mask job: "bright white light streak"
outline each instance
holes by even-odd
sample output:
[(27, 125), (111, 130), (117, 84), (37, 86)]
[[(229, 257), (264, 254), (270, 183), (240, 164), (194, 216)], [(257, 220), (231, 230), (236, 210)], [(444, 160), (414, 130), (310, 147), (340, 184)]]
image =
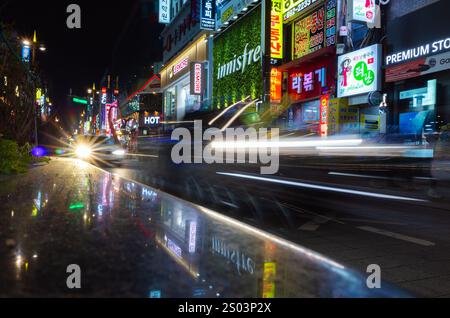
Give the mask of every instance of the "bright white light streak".
[(217, 174), (230, 176), (248, 179), (275, 183), (293, 186), (312, 189), (328, 191), (357, 195), (378, 198), (394, 200), (412, 201), (419, 202), (426, 202), (426, 200), (418, 199), (416, 198), (399, 196), (383, 194), (361, 191), (334, 187), (317, 185), (300, 182), (291, 181), (271, 178), (261, 177), (242, 174), (236, 173), (231, 173), (217, 172)]
[(385, 180), (390, 178), (385, 177), (369, 175), (354, 174), (346, 173), (332, 172), (327, 173), (330, 175), (341, 176), (355, 177), (362, 178), (382, 179)]
[(242, 230), (249, 232), (256, 236), (269, 240), (279, 245), (289, 249), (293, 250), (306, 256), (317, 261), (325, 263), (326, 265), (334, 267), (340, 269), (345, 269), (345, 266), (342, 265), (313, 251), (286, 240), (254, 227), (243, 223), (221, 214), (198, 205), (194, 205), (201, 211), (209, 216), (222, 222), (227, 223)]
[(355, 146), (360, 144), (364, 141), (361, 139), (346, 139), (342, 140), (301, 140), (279, 141), (235, 141), (213, 142), (211, 143), (212, 148), (223, 148), (227, 149), (229, 148), (233, 149), (238, 148), (303, 148), (325, 146)]
[(243, 107), (221, 128), (221, 131), (224, 131), (248, 108), (252, 105), (259, 101), (260, 100), (254, 100)]
[(246, 97), (240, 101), (237, 102), (227, 107), (208, 123), (208, 125), (211, 125), (218, 119), (223, 115), (229, 110), (233, 107), (243, 102), (249, 98), (251, 97), (249, 96)]
[(406, 146), (353, 146), (345, 145), (343, 146), (317, 146), (316, 149), (319, 150), (375, 150), (394, 149), (410, 149), (414, 147)]

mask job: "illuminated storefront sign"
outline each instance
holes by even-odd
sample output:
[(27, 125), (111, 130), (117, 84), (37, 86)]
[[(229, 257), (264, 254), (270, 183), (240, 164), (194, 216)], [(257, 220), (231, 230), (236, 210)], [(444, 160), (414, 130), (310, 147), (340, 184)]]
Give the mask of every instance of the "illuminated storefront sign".
[(144, 124), (147, 125), (158, 125), (160, 122), (160, 117), (158, 116), (148, 116), (144, 117)]
[(74, 103), (78, 103), (86, 105), (88, 104), (88, 101), (87, 100), (74, 97), (73, 96), (72, 100)]
[(271, 58), (278, 59), (283, 59), (283, 34), (282, 11), (282, 0), (272, 0), (271, 21), (270, 39), (271, 45)]
[(376, 44), (350, 53), (339, 56), (338, 61), (338, 97), (345, 97), (363, 94), (379, 90), (381, 86), (380, 66), (381, 54), (381, 45)]
[(193, 95), (202, 95), (205, 87), (206, 79), (205, 68), (204, 63), (196, 62), (192, 62), (190, 66), (190, 94)]
[(200, 28), (206, 30), (215, 30), (215, 14), (216, 4), (215, 0), (201, 0), (201, 11), (200, 24)]
[(270, 98), (271, 102), (279, 103), (281, 102), (282, 94), (282, 72), (281, 72), (276, 68), (272, 68), (271, 72), (270, 85)]
[(375, 22), (376, 14), (376, 9), (375, 0), (348, 0), (347, 4), (348, 12), (348, 22), (354, 22), (373, 23)]
[(334, 91), (335, 83), (334, 72), (335, 74), (335, 65), (334, 58), (331, 57), (316, 63), (293, 69), (289, 72), (289, 95), (292, 101), (297, 101), (320, 97), (320, 96)]
[(22, 48), (22, 61), (26, 63), (28, 63), (30, 60), (30, 47), (27, 45), (23, 45)]
[(213, 74), (214, 78), (213, 95), (215, 99), (213, 107), (223, 107), (234, 103), (248, 96), (254, 99), (262, 95), (262, 72), (261, 59), (262, 55), (261, 46), (261, 7), (258, 6), (241, 19), (232, 24), (229, 28), (218, 37), (214, 37), (213, 56)]
[(398, 63), (404, 62), (433, 54), (435, 54), (449, 50), (450, 50), (450, 37), (445, 39), (439, 40), (432, 43), (425, 44), (420, 46), (403, 51), (388, 55), (385, 62), (387, 66)]
[(329, 101), (329, 95), (322, 95), (320, 99), (320, 136), (324, 137), (328, 135), (328, 121)]
[(159, 0), (159, 23), (167, 24), (170, 23), (170, 17), (171, 5), (171, 1), (169, 0)]
[(333, 46), (336, 42), (336, 0), (329, 0), (326, 5), (319, 8), (307, 16), (293, 23), (293, 59), (297, 59), (321, 49), (327, 46)]
[(323, 0), (286, 0), (284, 1), (283, 20), (286, 21), (311, 7), (313, 5)]
[(189, 63), (188, 64), (189, 59), (187, 57), (183, 59), (178, 63), (173, 66), (173, 72), (172, 70), (173, 75), (175, 75), (187, 67)]
[(450, 69), (450, 51), (445, 53), (444, 53), (427, 57), (420, 58), (406, 63), (398, 64), (391, 66), (386, 69), (386, 82), (392, 82), (399, 81), (420, 76), (434, 73), (444, 71)]

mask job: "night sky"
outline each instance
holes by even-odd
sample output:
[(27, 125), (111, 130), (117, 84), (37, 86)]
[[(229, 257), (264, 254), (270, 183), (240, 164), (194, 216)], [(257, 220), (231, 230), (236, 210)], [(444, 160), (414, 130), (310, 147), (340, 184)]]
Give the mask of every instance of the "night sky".
[[(71, 87), (75, 95), (83, 95), (88, 87), (95, 81), (97, 87), (105, 74), (119, 74), (121, 82), (130, 82), (135, 75), (144, 77), (150, 72), (152, 63), (161, 60), (161, 42), (159, 38), (163, 26), (157, 22), (157, 0), (128, 0), (118, 1), (96, 0), (87, 1), (83, 0), (33, 0), (0, 0), (0, 7), (7, 3), (0, 11), (0, 21), (8, 23), (12, 23), (21, 36), (32, 38), (33, 30), (37, 30), (38, 40), (44, 42), (47, 49), (45, 53), (38, 53), (37, 60), (41, 67), (50, 89), (50, 94), (57, 108), (65, 107), (65, 98)], [(75, 3), (81, 6), (81, 29), (67, 29), (66, 20), (69, 15), (65, 10), (70, 3)]]

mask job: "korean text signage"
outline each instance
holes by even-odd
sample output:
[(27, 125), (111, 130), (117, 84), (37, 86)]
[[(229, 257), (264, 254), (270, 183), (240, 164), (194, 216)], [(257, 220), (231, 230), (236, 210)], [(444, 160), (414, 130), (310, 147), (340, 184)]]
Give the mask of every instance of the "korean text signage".
[(388, 55), (386, 58), (386, 65), (388, 66), (392, 64), (400, 63), (408, 61), (433, 54), (435, 54), (450, 50), (450, 37), (439, 40), (434, 42), (421, 45), (415, 48), (411, 48), (403, 51)]
[(214, 83), (213, 88), (213, 96), (215, 96), (214, 106), (221, 107), (232, 104), (250, 95), (254, 99), (262, 95), (261, 41), (261, 8), (258, 7), (234, 24), (222, 34), (214, 39), (213, 59), (214, 63), (213, 68)]
[(376, 12), (375, 0), (349, 0), (348, 3), (348, 13), (349, 21), (354, 22), (373, 23), (375, 22)]
[(206, 30), (215, 30), (215, 24), (216, 4), (215, 0), (201, 0), (201, 11), (200, 24), (200, 28)]
[(329, 103), (329, 99), (330, 101), (329, 95), (322, 95), (320, 99), (320, 135), (323, 137), (328, 135), (328, 119)]
[(314, 11), (309, 15), (293, 23), (293, 59), (297, 59), (321, 49), (327, 46), (331, 46), (335, 44), (336, 26), (336, 0), (330, 0), (326, 6), (321, 7)]
[(368, 47), (346, 54), (339, 56), (338, 61), (338, 97), (345, 97), (363, 94), (379, 90), (381, 86), (380, 66), (381, 54), (381, 46), (379, 44)]
[(170, 0), (159, 0), (159, 23), (167, 24), (170, 23), (170, 16), (171, 4)]
[(190, 94), (193, 95), (202, 95), (204, 90), (206, 79), (205, 72), (205, 68), (203, 63), (196, 62), (192, 62), (190, 66)]
[(284, 0), (283, 9), (283, 20), (286, 21), (296, 16), (300, 13), (305, 11), (311, 7), (313, 5), (322, 1), (323, 0)]
[(282, 98), (282, 72), (280, 71), (276, 68), (272, 68), (271, 70), (270, 85), (270, 98), (271, 102), (280, 103)]
[(271, 43), (271, 58), (278, 59), (283, 59), (283, 34), (282, 11), (282, 0), (272, 0), (271, 19), (270, 41)]
[(335, 69), (333, 57), (312, 65), (310, 64), (293, 70), (289, 75), (289, 97), (294, 101), (303, 100), (313, 98), (317, 98), (324, 94), (332, 91), (332, 87), (335, 87), (335, 81), (334, 77)]

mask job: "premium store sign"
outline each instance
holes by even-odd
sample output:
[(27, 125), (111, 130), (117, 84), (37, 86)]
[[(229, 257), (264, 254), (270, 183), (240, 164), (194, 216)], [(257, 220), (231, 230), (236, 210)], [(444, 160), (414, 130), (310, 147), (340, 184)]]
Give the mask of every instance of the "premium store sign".
[(338, 98), (364, 94), (381, 89), (380, 63), (381, 59), (381, 45), (377, 44), (350, 53), (339, 56), (338, 61)]

